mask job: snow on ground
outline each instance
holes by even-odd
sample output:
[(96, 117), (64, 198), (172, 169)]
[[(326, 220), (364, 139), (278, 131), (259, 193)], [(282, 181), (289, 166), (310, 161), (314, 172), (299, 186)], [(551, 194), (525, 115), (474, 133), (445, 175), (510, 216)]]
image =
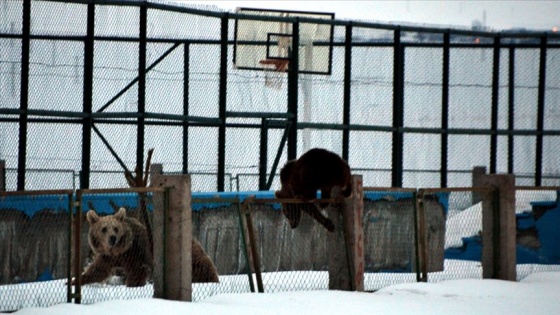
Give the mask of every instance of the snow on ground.
[[(429, 283), (417, 283), (413, 273), (368, 273), (365, 278), (366, 290), (378, 290), (374, 293), (328, 291), (328, 274), (324, 272), (299, 272), (263, 273), (266, 294), (250, 293), (248, 288), (243, 288), (248, 293), (226, 293), (237, 287), (236, 292), (240, 292), (239, 286), (248, 280), (242, 276), (221, 276), (219, 284), (194, 284), (193, 290), (194, 303), (167, 301), (149, 298), (154, 294), (150, 285), (140, 288), (130, 288), (120, 285), (87, 285), (82, 288), (82, 305), (66, 304), (64, 280), (0, 286), (0, 295), (12, 297), (1, 301), (11, 301), (11, 305), (0, 305), (0, 311), (20, 309), (16, 314), (32, 315), (41, 314), (90, 314), (117, 315), (163, 314), (167, 315), (182, 314), (334, 314), (486, 314), (560, 314), (560, 265), (517, 265), (518, 282), (481, 279), (482, 271), (479, 262), (446, 259), (444, 271), (429, 273)], [(54, 305), (49, 307), (37, 307), (37, 305)], [(300, 279), (295, 283), (286, 279)]]
[(145, 298), (141, 299), (107, 301), (89, 305), (61, 304), (46, 308), (26, 308), (15, 313), (21, 315), (71, 315), (75, 314), (86, 315), (91, 314), (116, 315), (163, 314), (167, 315), (184, 314), (211, 314), (244, 315), (257, 314), (261, 315), (274, 314), (319, 314), (323, 315), (334, 314), (385, 314), (389, 315), (414, 314), (418, 315), (427, 314), (475, 314), (540, 315), (560, 314), (560, 272), (544, 272), (532, 274), (519, 282), (496, 280), (466, 279), (452, 280), (435, 283), (408, 283), (389, 286), (374, 293), (366, 293), (322, 290), (318, 291), (303, 291), (259, 294), (255, 293), (223, 294), (213, 296), (200, 302), (192, 303)]

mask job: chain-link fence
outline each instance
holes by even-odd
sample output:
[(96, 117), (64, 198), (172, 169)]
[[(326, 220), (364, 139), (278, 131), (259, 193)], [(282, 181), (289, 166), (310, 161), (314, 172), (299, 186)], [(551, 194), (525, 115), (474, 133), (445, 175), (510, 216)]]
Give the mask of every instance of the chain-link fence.
[(219, 283), (193, 283), (193, 301), (199, 301), (210, 296), (221, 293), (242, 293), (255, 291), (252, 276), (247, 249), (248, 243), (241, 221), (241, 199), (235, 196), (223, 196), (196, 194), (192, 201), (193, 237), (198, 240), (215, 265), (219, 278)]
[[(438, 268), (427, 271), (426, 280), (431, 281), (438, 281), (465, 278), (482, 279), (482, 268), (483, 206), (491, 207), (495, 202), (492, 188), (457, 188), (455, 189), (434, 189), (428, 190), (420, 196), (424, 201), (426, 241), (427, 246), (436, 246), (440, 255), (435, 257), (428, 251), (427, 261), (438, 259)], [(428, 206), (428, 202), (437, 202), (437, 207)], [(433, 236), (439, 235), (436, 241)], [(439, 231), (440, 235), (433, 231)]]
[(491, 203), (490, 190), (471, 188), (437, 189), (406, 189), (384, 188), (365, 188), (364, 201), (364, 231), (365, 261), (366, 267), (365, 290), (373, 291), (392, 284), (421, 281), (439, 281), (460, 278), (482, 278), (481, 254), (482, 202)]
[[(215, 7), (191, 7), (158, 1), (86, 2), (0, 0), (0, 160), (6, 160), (6, 167), (17, 171), (7, 179), (7, 190), (53, 189), (121, 187), (122, 178), (112, 175), (122, 171), (122, 165), (142, 165), (146, 149), (155, 148), (154, 161), (165, 165), (166, 172), (200, 174), (193, 177), (193, 191), (227, 191), (231, 189), (276, 189), (280, 183), (274, 179), (278, 166), (314, 147), (323, 147), (341, 155), (354, 170), (368, 170), (364, 178), (366, 185), (380, 187), (464, 187), (464, 174), (474, 165), (486, 166), (491, 173), (519, 173), (518, 185), (556, 185), (560, 171), (555, 156), (559, 144), (556, 106), (560, 98), (560, 36), (554, 33), (522, 33), (422, 27), (335, 20), (319, 15), (280, 17), (267, 11), (260, 16), (221, 11)], [(288, 68), (270, 69), (259, 63), (279, 59), (259, 55), (268, 50), (270, 54), (293, 51), (286, 57)], [(53, 176), (71, 170), (74, 176)], [(53, 22), (51, 12), (57, 12), (59, 18)], [(321, 66), (326, 71), (308, 71)]]
[[(249, 238), (253, 244), (252, 250), (258, 290), (264, 292), (276, 292), (306, 290), (325, 290), (329, 288), (329, 257), (328, 230), (316, 219), (311, 217), (308, 213), (316, 213), (326, 218), (326, 213), (319, 213), (316, 204), (300, 201), (286, 201), (281, 204), (273, 198), (252, 199), (245, 203), (246, 208), (245, 212), (248, 229)], [(330, 206), (340, 206), (335, 204)]]
[(558, 242), (558, 231), (560, 220), (559, 187), (534, 187), (520, 186), (516, 188), (516, 215), (517, 247), (516, 251), (517, 257), (517, 278), (522, 279), (532, 273), (548, 271), (560, 271), (560, 245)]
[(367, 187), (364, 191), (364, 212), (363, 217), (365, 260), (364, 290), (373, 291), (392, 284), (418, 281), (416, 273), (418, 269), (417, 248), (417, 238), (416, 189), (386, 189)]
[(81, 214), (74, 222), (75, 237), (73, 241), (75, 257), (73, 272), (75, 278), (80, 272), (80, 279), (75, 279), (79, 284), (75, 290), (76, 299), (85, 305), (106, 300), (119, 299), (147, 298), (153, 296), (153, 291), (151, 275), (154, 263), (152, 255), (154, 246), (163, 246), (159, 244), (153, 244), (153, 231), (160, 232), (153, 224), (152, 214), (154, 210), (153, 195), (156, 189), (106, 189), (102, 190), (78, 190), (76, 196), (78, 208)]
[(26, 307), (41, 306), (48, 306), (71, 301), (69, 282), (71, 261), (71, 239), (73, 200), (73, 191), (57, 190), (50, 191), (39, 191), (0, 193), (0, 312), (11, 311)]
[[(146, 148), (154, 148), (154, 162), (165, 165), (165, 174), (192, 174), (192, 192), (273, 190), (279, 187), (278, 166), (313, 147), (323, 147), (341, 155), (350, 165), (353, 173), (362, 174), (365, 187), (469, 187), (473, 165), (486, 166), (490, 173), (515, 173), (517, 185), (558, 186), (560, 171), (557, 160), (559, 141), (557, 105), (560, 101), (560, 35), (551, 33), (523, 33), (431, 28), (301, 17), (249, 16), (208, 7), (197, 8), (147, 1), (0, 1), (0, 161), (5, 161), (1, 190), (92, 189), (128, 186), (121, 174), (128, 164), (142, 168)], [(432, 191), (418, 199), (415, 190), (377, 190), (365, 193), (366, 290), (375, 290), (391, 283), (471, 277), (480, 278), (481, 205), (473, 189)], [(2, 277), (0, 289), (19, 293), (9, 300), (4, 309), (65, 301), (65, 275), (60, 273), (69, 241), (67, 232), (72, 197), (60, 192), (15, 201), (25, 209), (41, 207), (37, 213), (27, 214), (7, 203), (20, 195), (2, 195), (2, 244)], [(277, 202), (249, 204), (253, 218), (265, 292), (326, 288), (328, 279), (325, 275), (326, 232), (307, 215), (303, 215), (298, 229), (290, 229)], [(245, 235), (238, 200), (221, 200), (217, 207), (209, 200), (198, 200), (193, 207), (194, 236), (216, 265), (221, 283), (194, 283), (193, 300), (200, 300), (217, 293), (254, 291)], [(557, 220), (555, 189), (518, 188), (517, 220), (519, 275), (557, 267), (556, 257), (545, 263), (534, 257), (557, 252), (549, 233)], [(128, 293), (109, 283), (97, 286), (84, 286), (84, 303), (116, 298), (151, 296), (149, 289), (138, 288)], [(111, 194), (114, 204), (96, 204), (95, 194), (88, 195), (81, 209), (112, 213), (121, 205), (135, 217), (137, 205), (129, 196)], [(287, 69), (261, 69), (259, 51), (281, 52), (287, 41), (292, 43)], [(45, 279), (55, 281), (54, 297), (32, 293), (22, 283)], [(30, 254), (36, 246), (56, 248), (56, 257), (39, 258)], [(79, 252), (88, 257), (87, 228), (81, 232)], [(312, 73), (312, 61), (329, 67), (323, 74)], [(429, 258), (423, 259), (418, 243), (425, 243)], [(56, 238), (39, 238), (39, 231), (57, 234)], [(263, 34), (273, 38), (245, 38), (245, 34)], [(312, 27), (322, 32), (310, 37)], [(241, 59), (255, 64), (240, 66)], [(239, 29), (240, 21), (249, 28)], [(77, 269), (86, 268), (87, 260)]]
[[(94, 209), (100, 220), (110, 215), (118, 217), (119, 209), (124, 208), (128, 217), (145, 223), (142, 207), (146, 207), (152, 233), (164, 233), (164, 228), (153, 226), (154, 189), (79, 190), (76, 195), (79, 202), (74, 204), (74, 191), (2, 192), (0, 198), (1, 274), (0, 305), (1, 311), (11, 311), (30, 306), (46, 306), (79, 299), (81, 303), (93, 303), (106, 300), (153, 297), (152, 277), (146, 277), (146, 284), (128, 288), (127, 271), (118, 268), (87, 283), (74, 290), (69, 285), (78, 272), (84, 277), (90, 270), (101, 271), (95, 265), (93, 250), (100, 239), (90, 238), (93, 220), (86, 213)], [(329, 257), (333, 255), (328, 232), (321, 220), (308, 215), (318, 207), (298, 200), (282, 204), (267, 191), (255, 196), (235, 193), (211, 194), (194, 194), (192, 201), (193, 237), (215, 266), (220, 282), (197, 281), (195, 262), (193, 258), (193, 301), (199, 301), (219, 293), (272, 292), (303, 290), (324, 290), (329, 288)], [(485, 208), (497, 206), (495, 190), (491, 188), (443, 188), (433, 189), (365, 188), (363, 222), (365, 275), (364, 290), (374, 291), (391, 284), (420, 281), (439, 281), (464, 278), (483, 278), (484, 234), (483, 219)], [(556, 240), (559, 220), (558, 187), (516, 187), (516, 246), (517, 278), (521, 279), (533, 272), (560, 270), (560, 249)], [(80, 210), (80, 220), (71, 220), (75, 205)], [(295, 229), (290, 226), (294, 220), (300, 222)]]

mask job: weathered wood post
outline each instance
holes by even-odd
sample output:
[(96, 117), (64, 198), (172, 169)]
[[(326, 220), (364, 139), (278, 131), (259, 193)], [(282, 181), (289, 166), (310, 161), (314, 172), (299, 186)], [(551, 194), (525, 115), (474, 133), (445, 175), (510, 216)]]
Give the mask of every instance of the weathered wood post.
[(157, 171), (152, 173), (151, 187), (158, 187), (169, 188), (169, 192), (165, 201), (163, 194), (155, 194), (154, 199), (153, 237), (154, 245), (154, 297), (182, 301), (192, 301), (192, 220), (191, 197), (191, 180), (190, 175), (158, 175)]
[(489, 278), (516, 281), (516, 233), (515, 200), (515, 177), (512, 175), (481, 175), (477, 185), (496, 188), (496, 192), (483, 200), (482, 215), (482, 258), (483, 278)]
[[(333, 290), (364, 291), (364, 274), (365, 264), (364, 260), (363, 217), (363, 183), (361, 175), (352, 175), (352, 185), (353, 191), (351, 197), (345, 199), (340, 209), (337, 207), (329, 206), (327, 209), (328, 215), (335, 225), (335, 232), (328, 233), (329, 251), (329, 289)], [(333, 192), (333, 198), (337, 199), (341, 198), (340, 190), (335, 189)]]
[[(487, 175), (487, 170), (485, 166), (474, 166), (472, 170), (472, 186), (474, 187), (478, 187), (482, 186), (482, 178)], [(474, 192), (472, 195), (472, 203), (473, 205), (478, 203), (482, 201), (483, 197), (479, 194), (481, 193)]]

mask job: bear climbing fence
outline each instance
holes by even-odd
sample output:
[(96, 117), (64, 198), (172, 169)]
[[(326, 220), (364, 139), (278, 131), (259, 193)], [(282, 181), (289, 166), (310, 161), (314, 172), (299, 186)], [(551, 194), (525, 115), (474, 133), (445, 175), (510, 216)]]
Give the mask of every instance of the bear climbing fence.
[[(155, 147), (155, 158), (169, 166), (167, 172), (201, 174), (193, 179), (194, 191), (262, 190), (278, 187), (277, 166), (318, 145), (341, 155), (355, 171), (359, 169), (367, 185), (385, 187), (454, 187), (468, 181), (472, 165), (485, 165), (491, 173), (516, 173), (518, 185), (557, 186), (559, 170), (555, 158), (560, 143), (556, 105), (559, 99), (560, 34), (551, 32), (497, 31), (413, 26), (326, 19), (267, 17), (223, 11), (213, 7), (196, 8), (153, 1), (0, 1), (0, 73), (0, 158), (9, 170), (5, 183), (8, 190), (23, 190), (121, 187), (122, 179), (112, 173), (122, 171), (117, 159), (141, 166), (146, 149)], [(266, 87), (266, 71), (243, 69), (238, 62), (247, 44), (264, 45), (267, 42), (236, 42), (236, 27), (241, 24), (259, 34), (278, 21), (288, 29), (299, 28), (302, 41), (310, 25), (332, 30), (332, 39), (317, 42), (317, 47), (331, 47), (330, 74), (282, 73), (285, 84), (279, 90)], [(51, 20), (52, 12), (57, 12), (59, 19)]]
[[(85, 210), (94, 209), (101, 214), (110, 214), (123, 206), (131, 216), (137, 216), (139, 193), (148, 192), (147, 207), (150, 213), (154, 208), (151, 190), (119, 189), (115, 190), (83, 190), (80, 207), (75, 202), (76, 191), (0, 192), (0, 280), (0, 311), (11, 311), (30, 306), (45, 306), (79, 300), (83, 304), (118, 298), (153, 297), (151, 282), (143, 288), (126, 288), (119, 271), (102, 283), (83, 286), (81, 293), (69, 286), (73, 277), (87, 267), (91, 250), (87, 240), (88, 226), (85, 222)], [(391, 284), (420, 281), (438, 281), (462, 278), (483, 278), (483, 249), (493, 245), (483, 243), (485, 233), (489, 233), (483, 222), (484, 211), (491, 205), (497, 206), (493, 188), (402, 189), (365, 188), (364, 193), (363, 223), (364, 239), (364, 290), (374, 291)], [(220, 283), (193, 283), (193, 301), (199, 301), (218, 293), (275, 292), (298, 290), (321, 290), (329, 288), (328, 261), (325, 256), (328, 251), (327, 230), (305, 213), (297, 229), (292, 229), (281, 210), (281, 200), (273, 198), (272, 192), (263, 192), (254, 199), (242, 194), (195, 194), (191, 202), (193, 235), (216, 265)], [(517, 255), (517, 278), (521, 279), (533, 271), (558, 270), (558, 254), (555, 237), (559, 187), (538, 188), (532, 187), (516, 187), (517, 210), (514, 236)], [(77, 209), (81, 209), (80, 220), (72, 220), (71, 214), (76, 218)], [(152, 233), (163, 233), (163, 229), (154, 229)]]

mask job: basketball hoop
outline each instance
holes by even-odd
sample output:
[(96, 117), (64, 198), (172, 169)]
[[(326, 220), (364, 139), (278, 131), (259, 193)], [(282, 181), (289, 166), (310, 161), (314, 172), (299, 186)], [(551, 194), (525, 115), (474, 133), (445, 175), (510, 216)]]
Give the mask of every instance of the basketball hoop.
[(260, 64), (264, 66), (266, 70), (265, 73), (265, 86), (279, 90), (282, 88), (283, 82), (283, 75), (288, 69), (289, 64), (289, 60), (283, 59), (264, 59), (259, 61)]

